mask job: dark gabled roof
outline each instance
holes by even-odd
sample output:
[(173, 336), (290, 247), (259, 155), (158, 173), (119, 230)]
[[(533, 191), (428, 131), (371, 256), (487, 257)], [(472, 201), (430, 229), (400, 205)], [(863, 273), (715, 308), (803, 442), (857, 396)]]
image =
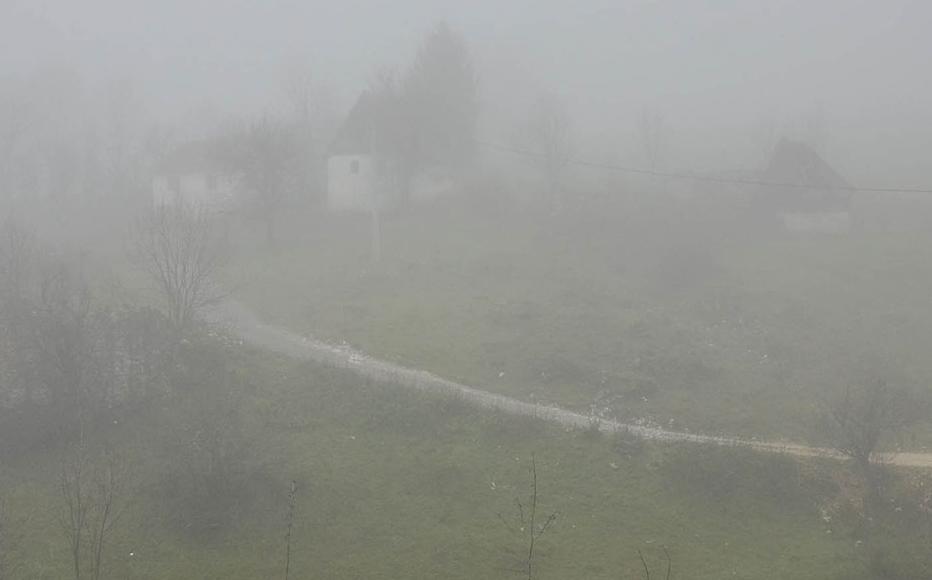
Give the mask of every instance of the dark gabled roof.
[(851, 185), (818, 155), (818, 153), (805, 143), (783, 139), (776, 146), (764, 175), (767, 181), (809, 186), (813, 188), (832, 189), (850, 189)]
[(776, 146), (769, 162), (761, 177), (762, 181), (781, 185), (765, 186), (766, 193), (774, 205), (784, 211), (833, 211), (846, 209), (849, 205), (852, 188), (851, 184), (838, 173), (813, 149), (805, 143), (783, 139)]
[(369, 154), (372, 149), (373, 134), (376, 118), (376, 112), (375, 99), (371, 93), (367, 91), (361, 95), (351, 110), (330, 146), (329, 151), (330, 155)]

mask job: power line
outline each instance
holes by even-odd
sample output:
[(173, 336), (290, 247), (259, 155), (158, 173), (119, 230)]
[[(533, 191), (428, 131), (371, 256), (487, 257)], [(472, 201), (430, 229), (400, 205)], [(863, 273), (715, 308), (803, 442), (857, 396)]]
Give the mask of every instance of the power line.
[[(806, 184), (774, 182), (752, 179), (721, 177), (681, 172), (670, 172), (582, 160), (570, 160), (569, 164), (596, 169), (661, 177), (719, 183), (803, 189), (809, 189), (813, 187)], [(871, 193), (932, 194), (932, 189), (892, 187), (819, 186), (819, 189)], [(546, 156), (536, 152), (513, 148), (490, 142), (478, 141), (478, 145), (491, 149), (525, 157), (541, 159)]]

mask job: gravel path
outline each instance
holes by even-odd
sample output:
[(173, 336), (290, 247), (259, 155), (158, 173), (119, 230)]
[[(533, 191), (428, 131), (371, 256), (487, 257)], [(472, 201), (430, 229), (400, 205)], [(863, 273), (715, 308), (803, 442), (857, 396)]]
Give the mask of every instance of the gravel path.
[[(228, 301), (207, 311), (208, 322), (218, 325), (239, 336), (251, 345), (296, 358), (314, 361), (351, 370), (372, 380), (430, 392), (452, 394), (475, 405), (515, 415), (532, 416), (571, 428), (589, 428), (594, 422), (589, 416), (553, 406), (542, 406), (482, 390), (442, 378), (429, 372), (405, 367), (394, 363), (374, 358), (345, 346), (337, 346), (278, 327), (261, 322), (255, 314), (238, 302)], [(647, 440), (749, 448), (766, 452), (782, 453), (802, 457), (822, 457), (844, 459), (837, 451), (777, 441), (764, 441), (697, 434), (601, 419), (596, 423), (603, 432), (625, 432)], [(877, 460), (897, 466), (932, 468), (932, 453), (891, 453), (879, 455)]]

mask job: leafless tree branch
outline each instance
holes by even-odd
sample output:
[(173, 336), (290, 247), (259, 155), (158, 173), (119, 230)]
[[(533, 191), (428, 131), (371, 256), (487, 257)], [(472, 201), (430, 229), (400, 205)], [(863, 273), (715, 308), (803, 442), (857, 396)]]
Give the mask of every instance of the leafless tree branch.
[(220, 243), (214, 232), (211, 218), (206, 209), (182, 204), (156, 207), (138, 222), (135, 243), (135, 257), (137, 262), (153, 281), (165, 305), (168, 319), (177, 330), (183, 331), (192, 323), (198, 310), (219, 300), (223, 297), (214, 284), (213, 278), (223, 264), (224, 256)]

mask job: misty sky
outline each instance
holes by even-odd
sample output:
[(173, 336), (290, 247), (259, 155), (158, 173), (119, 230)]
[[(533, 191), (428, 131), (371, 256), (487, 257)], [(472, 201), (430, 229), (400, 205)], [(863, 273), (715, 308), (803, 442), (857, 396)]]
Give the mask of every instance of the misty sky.
[(92, 79), (131, 77), (147, 96), (149, 108), (168, 114), (207, 105), (225, 111), (260, 109), (280, 99), (287, 69), (303, 62), (320, 82), (329, 85), (344, 103), (351, 100), (377, 68), (404, 68), (425, 32), (438, 20), (446, 20), (467, 38), (478, 64), (489, 111), (519, 109), (535, 92), (546, 89), (567, 98), (583, 135), (629, 130), (639, 109), (647, 105), (664, 111), (679, 145), (679, 165), (742, 165), (735, 159), (754, 123), (766, 118), (782, 123), (812, 106), (824, 107), (831, 121), (831, 150), (840, 165), (871, 183), (895, 178), (902, 185), (929, 185), (916, 181), (932, 178), (925, 159), (932, 145), (932, 83), (928, 65), (932, 51), (932, 2), (897, 0), (726, 0), (454, 1), (401, 0), (328, 2), (284, 0), (161, 0), (0, 0), (0, 73), (20, 74), (41, 66), (69, 67)]

